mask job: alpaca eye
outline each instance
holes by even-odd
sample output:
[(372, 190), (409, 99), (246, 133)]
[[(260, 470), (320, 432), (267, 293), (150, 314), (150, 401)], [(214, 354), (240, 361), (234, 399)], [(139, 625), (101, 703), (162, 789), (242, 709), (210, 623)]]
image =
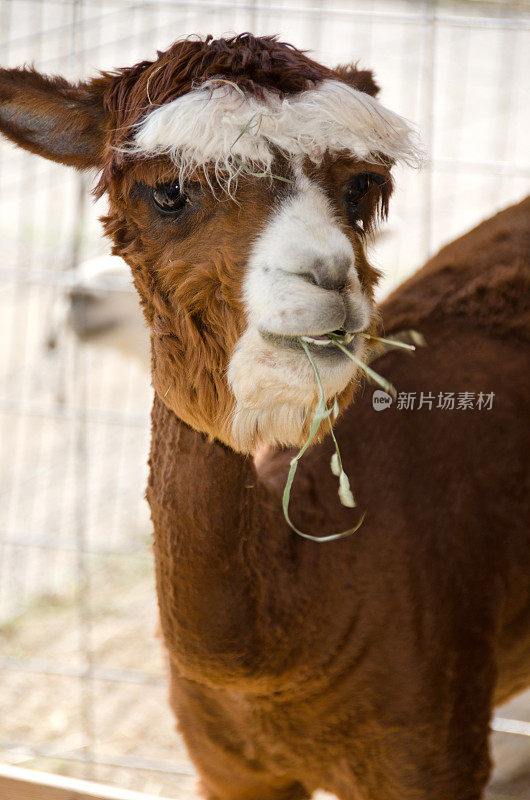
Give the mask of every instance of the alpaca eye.
[(166, 184), (160, 184), (153, 188), (152, 193), (153, 200), (158, 209), (166, 214), (175, 214), (181, 211), (187, 202), (187, 195), (182, 191), (179, 183), (168, 183)]
[(362, 173), (355, 176), (349, 183), (344, 194), (344, 202), (349, 216), (354, 220), (361, 215), (362, 207), (362, 201), (370, 189), (375, 186), (380, 192), (387, 181), (384, 176), (376, 173)]
[(370, 187), (375, 183), (380, 183), (377, 179), (381, 176), (376, 176), (370, 173), (362, 173), (355, 176), (349, 183), (344, 195), (344, 201), (349, 213), (355, 215), (358, 209), (360, 202), (367, 193)]

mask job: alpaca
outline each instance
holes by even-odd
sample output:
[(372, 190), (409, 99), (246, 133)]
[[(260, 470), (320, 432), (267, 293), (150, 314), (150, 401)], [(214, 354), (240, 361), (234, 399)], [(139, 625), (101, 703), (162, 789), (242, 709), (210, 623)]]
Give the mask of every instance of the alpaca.
[(51, 323), (47, 338), (48, 349), (54, 350), (63, 331), (67, 330), (73, 333), (80, 342), (105, 346), (135, 360), (143, 369), (148, 370), (150, 366), (149, 344), (146, 326), (138, 309), (137, 297), (130, 278), (130, 270), (122, 259), (116, 256), (106, 255), (84, 261), (72, 274), (68, 290), (58, 298), (53, 310)]
[[(161, 623), (170, 662), (172, 706), (208, 800), (296, 800), (322, 788), (345, 800), (479, 800), (489, 776), (488, 731), (492, 707), (530, 683), (530, 540), (527, 497), (528, 409), (528, 201), (498, 215), (440, 253), (377, 309), (372, 296), (378, 273), (366, 262), (364, 239), (388, 205), (395, 161), (415, 162), (417, 151), (409, 125), (379, 103), (373, 75), (350, 66), (328, 69), (274, 38), (244, 34), (230, 40), (184, 39), (150, 61), (75, 85), (28, 70), (0, 70), (0, 130), (23, 148), (65, 164), (100, 170), (99, 192), (109, 194), (109, 212), (103, 222), (116, 252), (129, 263), (151, 335), (154, 398), (148, 495), (154, 527), (154, 549)], [(365, 522), (356, 535), (324, 544), (297, 537), (282, 516), (281, 495), (293, 449), (305, 441), (318, 395), (315, 376), (302, 348), (300, 336), (317, 364), (326, 398), (339, 404), (336, 431)], [(425, 393), (421, 408), (373, 410), (370, 393), (359, 391), (359, 370), (328, 338), (331, 331), (351, 331), (350, 352), (363, 358), (365, 334), (378, 331), (381, 321), (387, 333), (407, 328), (421, 330), (430, 345), (410, 359), (396, 352), (383, 355), (377, 367), (405, 393)], [(330, 445), (323, 432), (300, 465), (290, 514), (299, 526), (318, 535), (350, 527), (358, 512), (340, 506), (329, 467)], [(436, 408), (437, 398), (451, 392), (495, 396), (490, 410)], [(265, 445), (269, 450), (257, 469), (249, 455)]]

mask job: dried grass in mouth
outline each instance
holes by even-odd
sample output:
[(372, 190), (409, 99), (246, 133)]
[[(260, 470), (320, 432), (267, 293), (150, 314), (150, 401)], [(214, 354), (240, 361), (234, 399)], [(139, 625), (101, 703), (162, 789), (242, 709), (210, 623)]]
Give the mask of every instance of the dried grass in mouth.
[(343, 468), (339, 447), (333, 430), (331, 417), (338, 415), (338, 405), (336, 397), (332, 407), (328, 408), (318, 369), (306, 343), (299, 337), (300, 342), (313, 369), (317, 383), (320, 397), (315, 410), (310, 431), (307, 440), (295, 457), (291, 460), (289, 472), (283, 494), (282, 505), (285, 519), (294, 532), (304, 538), (317, 542), (327, 542), (337, 540), (353, 534), (358, 530), (364, 521), (365, 513), (363, 513), (360, 519), (354, 527), (338, 533), (321, 536), (315, 536), (301, 531), (294, 525), (289, 516), (289, 506), (291, 489), (299, 462), (302, 457), (311, 444), (322, 422), (327, 419), (329, 424), (332, 438), (335, 448), (331, 461), (331, 470), (339, 479), (339, 497), (344, 506), (355, 507), (355, 501), (350, 486), (349, 480)]
[(390, 337), (386, 338), (364, 333), (357, 334), (370, 341), (370, 348), (364, 363), (370, 363), (393, 349), (402, 349), (413, 353), (417, 347), (422, 347), (426, 346), (426, 341), (423, 335), (417, 331), (413, 330), (404, 330), (398, 332)]
[[(322, 422), (327, 419), (335, 451), (331, 458), (331, 471), (339, 480), (338, 497), (344, 506), (354, 508), (356, 504), (350, 485), (349, 478), (344, 470), (339, 447), (333, 428), (332, 420), (338, 416), (338, 404), (336, 395), (332, 407), (328, 408), (326, 399), (318, 369), (307, 344), (302, 337), (298, 338), (314, 372), (320, 396), (313, 417), (311, 428), (306, 442), (291, 461), (282, 499), (282, 506), (285, 519), (291, 529), (301, 537), (317, 542), (327, 542), (337, 540), (351, 535), (358, 531), (367, 515), (365, 511), (354, 527), (338, 533), (321, 536), (312, 535), (301, 531), (294, 525), (289, 516), (290, 495), (298, 463), (313, 441)], [(372, 360), (387, 351), (395, 348), (411, 351), (426, 344), (424, 337), (416, 331), (402, 331), (390, 338), (380, 337), (365, 333), (356, 334), (375, 342), (376, 346), (372, 348)], [(397, 395), (395, 387), (366, 363), (348, 350), (346, 346), (353, 338), (352, 334), (328, 333), (330, 340), (363, 371), (369, 380), (379, 386), (395, 399)]]
[(338, 348), (364, 372), (369, 380), (381, 388), (394, 399), (398, 396), (395, 388), (392, 384), (370, 367), (362, 360), (350, 351), (341, 340), (342, 337), (333, 333), (329, 333), (328, 336)]

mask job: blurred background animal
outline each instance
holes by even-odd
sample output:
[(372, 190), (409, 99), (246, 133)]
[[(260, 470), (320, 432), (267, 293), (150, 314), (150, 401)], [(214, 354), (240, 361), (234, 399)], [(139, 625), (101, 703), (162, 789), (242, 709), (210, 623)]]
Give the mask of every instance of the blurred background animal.
[(47, 338), (48, 349), (55, 349), (61, 336), (70, 331), (81, 343), (111, 348), (126, 357), (134, 358), (144, 369), (149, 370), (149, 340), (144, 319), (139, 311), (137, 298), (132, 282), (129, 268), (119, 256), (104, 255), (84, 262), (69, 275), (70, 288), (61, 293), (55, 302)]

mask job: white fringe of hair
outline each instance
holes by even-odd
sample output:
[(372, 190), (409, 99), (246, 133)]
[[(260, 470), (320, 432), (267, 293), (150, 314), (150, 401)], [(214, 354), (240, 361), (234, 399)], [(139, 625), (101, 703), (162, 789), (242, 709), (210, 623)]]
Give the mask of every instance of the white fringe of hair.
[(235, 85), (221, 78), (213, 78), (182, 96), (152, 111), (139, 123), (132, 143), (125, 148), (127, 153), (143, 155), (167, 155), (179, 167), (179, 177), (182, 182), (201, 167), (208, 180), (212, 167), (217, 181), (230, 193), (234, 188), (241, 173), (273, 177), (274, 148), (291, 158), (307, 157), (317, 165), (326, 151), (333, 153), (347, 152), (358, 159), (376, 163), (384, 157), (394, 162), (403, 161), (415, 167), (421, 163), (421, 152), (416, 132), (405, 119), (386, 108), (374, 98), (338, 80), (326, 79), (314, 88), (283, 99), (273, 92), (265, 91), (265, 100), (243, 94)]

